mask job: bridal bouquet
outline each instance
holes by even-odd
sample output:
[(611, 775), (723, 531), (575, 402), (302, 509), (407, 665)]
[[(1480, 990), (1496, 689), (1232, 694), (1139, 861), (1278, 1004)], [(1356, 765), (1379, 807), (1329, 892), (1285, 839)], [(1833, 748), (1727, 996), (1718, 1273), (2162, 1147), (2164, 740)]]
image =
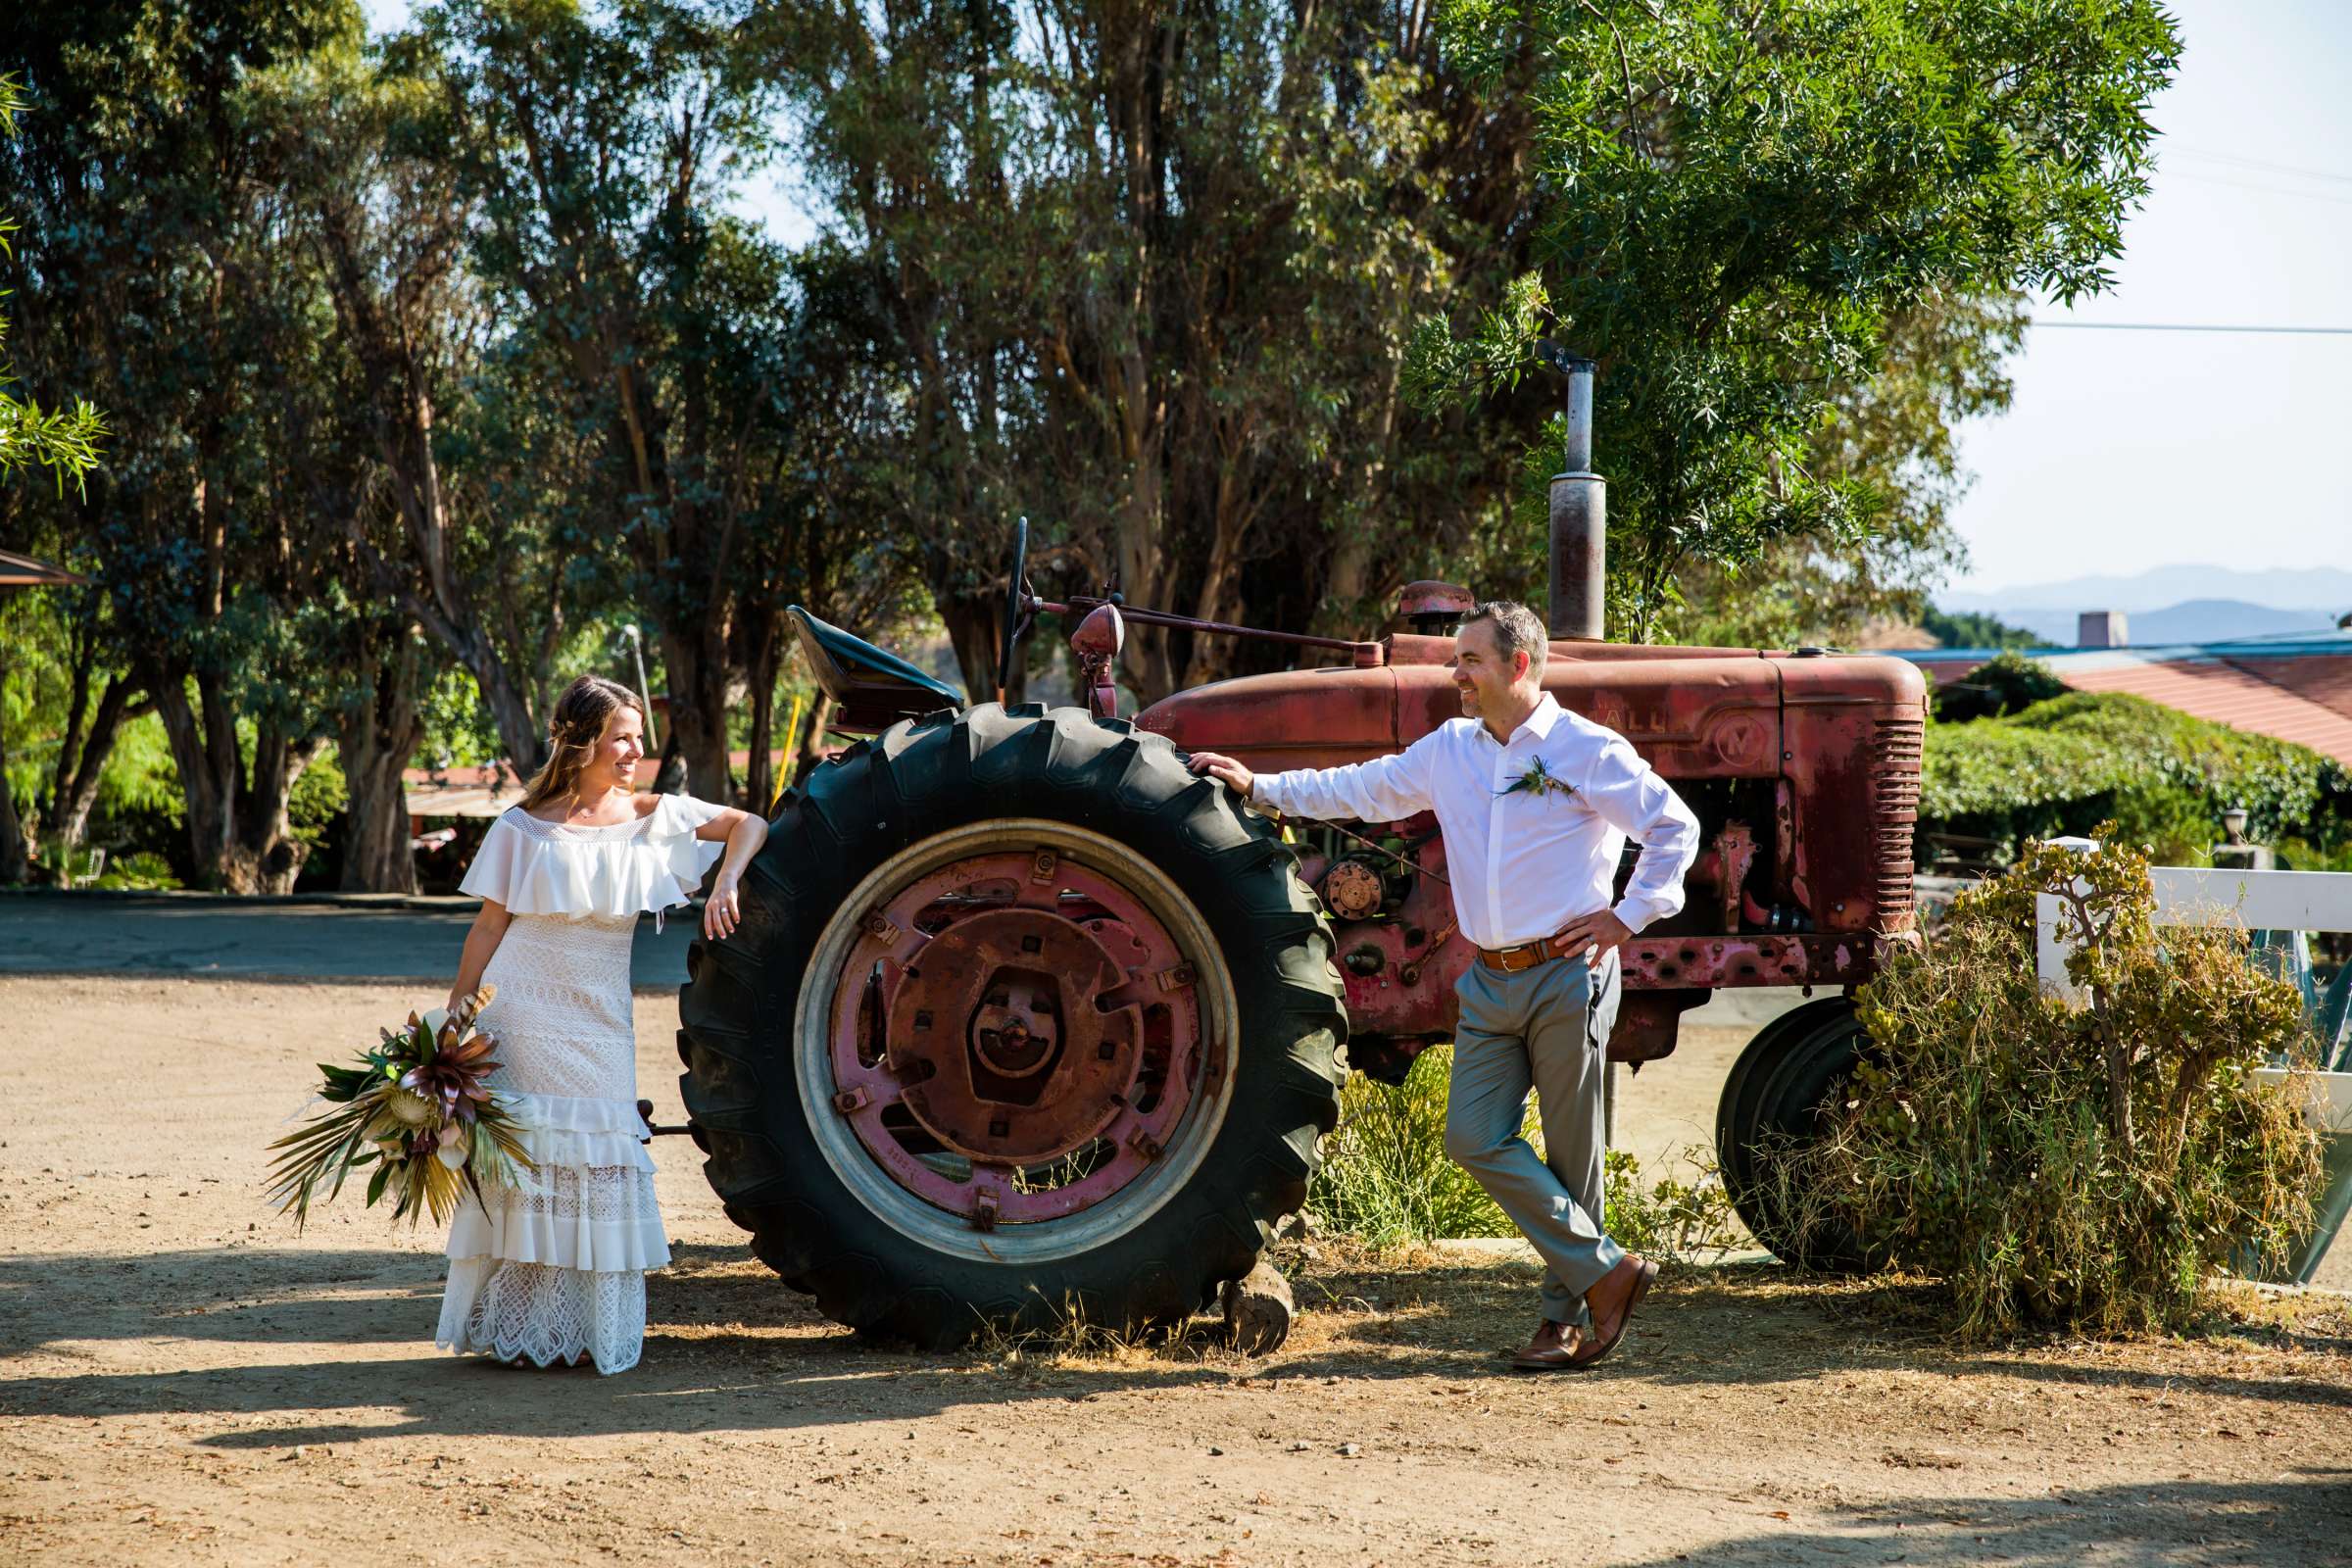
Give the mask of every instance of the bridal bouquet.
[(303, 1225), (312, 1199), (323, 1182), (331, 1200), (352, 1172), (373, 1164), (365, 1198), (370, 1207), (388, 1193), (395, 1197), (394, 1220), (429, 1213), (437, 1224), (445, 1221), (465, 1190), (480, 1197), (480, 1178), (505, 1181), (516, 1166), (530, 1167), (518, 1125), (485, 1084), (497, 1040), (474, 1026), (496, 992), (486, 985), (454, 1008), (411, 1014), (400, 1030), (380, 1029), (381, 1043), (349, 1068), (320, 1063), (324, 1079), (318, 1096), (328, 1107), (270, 1148), (280, 1152), (269, 1174), (271, 1198)]

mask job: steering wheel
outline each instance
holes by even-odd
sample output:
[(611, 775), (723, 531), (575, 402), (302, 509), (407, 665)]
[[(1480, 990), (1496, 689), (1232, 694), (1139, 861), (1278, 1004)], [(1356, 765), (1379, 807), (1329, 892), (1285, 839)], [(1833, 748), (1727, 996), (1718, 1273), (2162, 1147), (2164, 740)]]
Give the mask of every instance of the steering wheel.
[(998, 698), (1002, 702), (1009, 682), (1018, 639), (1033, 618), (1026, 613), (1026, 564), (1029, 526), (1025, 516), (1017, 519), (1008, 577), (1008, 586), (997, 680)]

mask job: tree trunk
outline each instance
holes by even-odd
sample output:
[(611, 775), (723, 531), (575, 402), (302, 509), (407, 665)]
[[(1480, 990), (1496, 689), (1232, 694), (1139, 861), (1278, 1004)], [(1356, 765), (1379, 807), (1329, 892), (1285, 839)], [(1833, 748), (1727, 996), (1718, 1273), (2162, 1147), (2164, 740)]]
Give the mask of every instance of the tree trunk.
[(126, 678), (109, 680), (75, 755), (70, 759), (62, 746), (56, 772), (57, 785), (52, 809), (52, 836), (63, 854), (77, 850), (86, 838), (88, 820), (101, 785), (104, 767), (124, 722), (153, 710), (153, 703), (134, 701), (136, 683)]
[[(964, 678), (965, 703), (991, 703), (998, 700), (998, 652), (1002, 630), (1002, 603), (989, 592), (961, 592), (934, 599), (942, 625), (948, 626), (948, 642), (955, 651), (955, 665)], [(1006, 690), (1005, 703), (1017, 700)]]
[(687, 789), (703, 800), (731, 805), (732, 788), (727, 752), (727, 670), (723, 657), (706, 657), (700, 636), (690, 627), (681, 635), (662, 632), (668, 698), (666, 746), (674, 749), (687, 768)]
[(193, 871), (202, 885), (237, 895), (290, 892), (308, 849), (291, 837), (287, 808), (291, 786), (319, 749), (317, 740), (289, 741), (272, 721), (262, 726), (249, 778), (235, 737), (234, 716), (216, 676), (197, 674), (198, 702), (190, 703), (186, 680), (175, 677), (151, 680), (182, 791)]
[(150, 682), (155, 691), (157, 710), (165, 728), (180, 786), (192, 873), (201, 886), (224, 887), (223, 871), (228, 859), (228, 808), (210, 763), (209, 749), (181, 676), (158, 677)]
[(249, 783), (241, 771), (232, 777), (235, 799), (231, 874), (235, 891), (278, 895), (291, 892), (310, 848), (292, 836), (289, 811), (291, 787), (321, 749), (322, 742), (315, 738), (296, 740), (287, 736), (272, 722), (262, 725)]
[(347, 779), (349, 825), (340, 879), (341, 890), (350, 892), (414, 893), (417, 887), (404, 779), (406, 764), (423, 739), (424, 723), (417, 705), (420, 658), (409, 623), (402, 620), (386, 630), (392, 645), (378, 662), (367, 699), (344, 711), (338, 719), (338, 759)]
[(820, 691), (813, 699), (791, 767), (792, 782), (797, 788), (822, 760), (826, 744), (825, 731), (830, 722), (834, 706), (831, 698)]
[(19, 884), (28, 879), (29, 863), (27, 849), (7, 777), (5, 736), (0, 734), (0, 885)]
[(750, 668), (748, 697), (751, 718), (746, 782), (747, 808), (764, 818), (775, 790), (775, 761), (770, 753), (773, 745), (775, 687), (777, 681), (780, 650), (779, 617), (771, 612), (765, 619)]
[(547, 737), (525, 693), (517, 686), (485, 634), (476, 626), (470, 636), (451, 646), (472, 674), (517, 778), (527, 781), (547, 760)]

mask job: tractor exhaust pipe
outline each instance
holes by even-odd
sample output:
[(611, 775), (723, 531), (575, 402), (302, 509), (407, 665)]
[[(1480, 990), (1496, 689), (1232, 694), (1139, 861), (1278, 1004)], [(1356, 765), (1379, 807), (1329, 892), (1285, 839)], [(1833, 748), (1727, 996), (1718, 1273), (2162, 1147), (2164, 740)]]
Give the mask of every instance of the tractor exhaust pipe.
[(1564, 469), (1549, 480), (1549, 589), (1547, 605), (1547, 633), (1554, 639), (1599, 641), (1604, 639), (1606, 524), (1605, 480), (1591, 470), (1593, 360), (1574, 355), (1548, 339), (1539, 341), (1539, 356), (1568, 379)]

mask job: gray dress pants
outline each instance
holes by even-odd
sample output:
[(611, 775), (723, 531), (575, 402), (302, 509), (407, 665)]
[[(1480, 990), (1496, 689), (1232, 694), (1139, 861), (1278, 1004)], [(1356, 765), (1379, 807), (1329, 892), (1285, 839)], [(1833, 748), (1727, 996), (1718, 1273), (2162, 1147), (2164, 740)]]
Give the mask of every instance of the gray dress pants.
[[(1456, 987), (1459, 1005), (1446, 1133), (1446, 1153), (1472, 1173), (1543, 1257), (1549, 1268), (1541, 1293), (1544, 1315), (1554, 1322), (1590, 1325), (1584, 1294), (1626, 1255), (1602, 1229), (1605, 1045), (1618, 1008), (1620, 986), (1617, 955), (1611, 954), (1596, 972), (1580, 956), (1556, 959), (1508, 975), (1475, 960)], [(1520, 1132), (1530, 1087), (1538, 1093), (1546, 1156), (1541, 1159)]]

